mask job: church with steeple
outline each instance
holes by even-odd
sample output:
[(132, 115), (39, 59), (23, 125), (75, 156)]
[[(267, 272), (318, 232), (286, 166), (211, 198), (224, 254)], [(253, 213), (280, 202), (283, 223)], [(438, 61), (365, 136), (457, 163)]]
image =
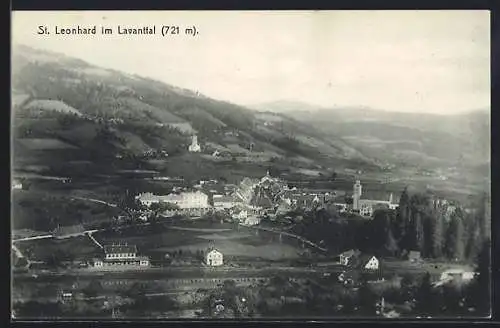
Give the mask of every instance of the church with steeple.
[(201, 150), (201, 148), (199, 144), (198, 145), (198, 140), (196, 135), (193, 135), (192, 137), (192, 141), (188, 148), (189, 152), (200, 152)]
[(353, 198), (352, 210), (355, 212), (359, 212), (360, 215), (367, 217), (371, 217), (376, 209), (380, 207), (385, 207), (391, 209), (396, 209), (398, 206), (398, 204), (394, 202), (393, 193), (390, 193), (389, 198), (379, 199), (370, 199), (362, 198), (362, 186), (360, 180), (356, 180), (353, 186)]

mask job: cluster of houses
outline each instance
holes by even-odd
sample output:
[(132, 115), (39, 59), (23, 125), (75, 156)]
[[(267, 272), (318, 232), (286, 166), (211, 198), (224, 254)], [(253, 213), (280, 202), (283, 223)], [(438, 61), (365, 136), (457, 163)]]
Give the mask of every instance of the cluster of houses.
[[(397, 209), (399, 205), (399, 199), (395, 199), (392, 193), (364, 191), (360, 180), (355, 180), (352, 191), (352, 202), (347, 202), (346, 192), (341, 190), (299, 190), (295, 187), (290, 188), (285, 181), (271, 176), (268, 170), (266, 175), (260, 179), (244, 178), (239, 185), (224, 185), (224, 189), (213, 186), (221, 184), (212, 180), (202, 181), (191, 191), (185, 189), (166, 195), (157, 195), (150, 193), (143, 193), (135, 197), (148, 208), (154, 203), (168, 203), (177, 205), (178, 209), (167, 210), (163, 215), (170, 216), (179, 214), (194, 217), (200, 216), (212, 212), (224, 212), (230, 215), (232, 219), (246, 225), (254, 225), (259, 223), (261, 218), (267, 216), (271, 218), (298, 209), (313, 210), (333, 204), (339, 212), (354, 213), (366, 218), (372, 218), (376, 209)], [(456, 209), (444, 200), (438, 200), (435, 205), (446, 209), (448, 216)], [(193, 137), (192, 149), (198, 149), (197, 139)]]
[(339, 191), (313, 191), (297, 190), (297, 188), (289, 188), (284, 182), (272, 177), (268, 173), (258, 184), (259, 188), (255, 200), (259, 203), (255, 204), (264, 208), (275, 208), (279, 211), (283, 212), (295, 208), (307, 208), (311, 209), (316, 208), (330, 204), (334, 204), (340, 212), (345, 212), (349, 211), (360, 215), (364, 217), (372, 217), (375, 210), (381, 208), (395, 209), (399, 206), (392, 194), (380, 193), (371, 193), (363, 194), (361, 182), (358, 179), (353, 186), (352, 198), (353, 200), (352, 204), (346, 204), (345, 192)]
[[(310, 192), (300, 191), (295, 188), (290, 188), (285, 182), (273, 177), (268, 173), (260, 179), (245, 178), (239, 185), (224, 186), (224, 191), (213, 190), (203, 191), (210, 185), (211, 181), (202, 181), (196, 186), (199, 190), (175, 192), (167, 195), (156, 195), (152, 193), (142, 193), (135, 197), (144, 206), (149, 207), (155, 203), (167, 203), (174, 204), (179, 208), (165, 212), (164, 215), (171, 216), (177, 214), (188, 215), (193, 217), (202, 215), (212, 211), (229, 213), (233, 219), (247, 225), (259, 224), (259, 218), (268, 215), (272, 217), (278, 214), (282, 214), (297, 208), (313, 209), (333, 203), (341, 211), (348, 211), (356, 213), (364, 217), (371, 217), (376, 209), (383, 208), (396, 209), (398, 205), (391, 193), (386, 200), (363, 197), (361, 182), (357, 179), (353, 187), (353, 199), (352, 204), (347, 204), (344, 197), (339, 197), (336, 191)], [(194, 137), (192, 146), (198, 146), (197, 141)]]
[[(183, 191), (179, 193), (173, 193), (166, 195), (156, 195), (152, 193), (142, 193), (136, 196), (136, 199), (143, 205), (148, 208), (155, 203), (168, 203), (176, 205), (178, 209), (173, 209), (164, 213), (165, 216), (177, 214), (188, 215), (193, 217), (200, 216), (209, 212), (225, 212), (231, 215), (232, 218), (244, 225), (254, 225), (260, 222), (259, 217), (263, 214), (262, 207), (254, 203), (254, 189), (257, 183), (245, 178), (239, 186), (224, 186), (223, 194), (214, 189), (206, 192), (200, 190), (190, 191)], [(201, 181), (198, 187), (201, 188), (209, 186), (211, 181)]]
[(298, 207), (311, 209), (323, 206), (327, 204), (334, 204), (340, 212), (351, 212), (356, 213), (364, 217), (372, 217), (375, 210), (380, 208), (395, 209), (398, 207), (398, 201), (394, 199), (393, 194), (379, 193), (369, 193), (363, 194), (360, 180), (356, 180), (353, 186), (352, 197), (352, 204), (347, 204), (345, 194), (345, 192), (339, 191), (300, 191), (295, 188), (289, 188), (283, 181), (273, 178), (268, 173), (259, 183), (261, 193), (260, 197), (256, 197), (259, 201), (258, 205), (266, 208), (275, 207), (279, 208), (282, 207), (284, 211)]
[[(376, 256), (363, 254), (358, 250), (349, 250), (339, 254), (336, 258), (336, 263), (340, 264), (350, 269), (355, 269), (361, 273), (368, 274), (372, 281), (384, 281), (380, 261)], [(458, 267), (456, 268), (449, 268), (445, 269), (437, 276), (433, 286), (439, 286), (451, 282), (464, 283), (468, 283), (476, 277), (477, 273), (463, 268)], [(424, 262), (419, 251), (409, 251), (404, 256), (409, 265), (415, 264), (422, 265)], [(347, 283), (348, 280), (347, 275), (347, 270), (337, 278), (342, 282)]]

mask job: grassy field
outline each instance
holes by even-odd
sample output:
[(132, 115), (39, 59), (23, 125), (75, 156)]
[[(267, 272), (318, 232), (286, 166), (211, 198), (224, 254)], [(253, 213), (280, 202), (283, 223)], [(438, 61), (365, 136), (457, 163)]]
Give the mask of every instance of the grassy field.
[(147, 253), (153, 249), (156, 249), (160, 247), (186, 246), (193, 242), (195, 237), (200, 232), (170, 230), (164, 229), (160, 226), (140, 226), (114, 231), (99, 232), (93, 235), (101, 244), (109, 244), (118, 242), (132, 244), (137, 246), (139, 253)]
[(40, 110), (53, 110), (61, 112), (70, 113), (78, 115), (82, 114), (77, 110), (61, 101), (53, 100), (43, 100), (37, 99), (39, 100), (34, 100), (32, 101), (28, 104), (26, 106), (27, 109)]
[(47, 261), (56, 253), (61, 254), (62, 260), (89, 260), (91, 259), (102, 251), (86, 236), (80, 236), (61, 240), (53, 239), (46, 239), (29, 241), (25, 241), (18, 243), (18, 247), (24, 255), (33, 261)]
[[(135, 227), (112, 232), (99, 232), (93, 235), (97, 240), (103, 244), (116, 242), (123, 242), (136, 245), (140, 253), (145, 254), (153, 254), (171, 252), (178, 250), (188, 251), (194, 253), (200, 250), (206, 250), (212, 242), (216, 248), (220, 250), (225, 256), (259, 258), (273, 260), (298, 258), (299, 254), (299, 248), (285, 243), (280, 243), (277, 239), (270, 236), (261, 234), (255, 235), (246, 230), (242, 231), (232, 230), (224, 230), (219, 226), (213, 227), (214, 230), (209, 230), (206, 223), (198, 227), (195, 221), (190, 227), (182, 226), (188, 230), (169, 229), (168, 226), (154, 225)], [(229, 228), (225, 224), (223, 228)]]
[[(225, 257), (249, 258), (271, 260), (294, 259), (300, 257), (300, 254), (297, 249), (290, 245), (275, 243), (267, 243), (260, 246), (254, 246), (247, 244), (241, 240), (217, 240), (214, 244), (217, 249), (223, 253)], [(161, 252), (172, 252), (179, 249), (188, 250), (192, 253), (195, 253), (199, 250), (206, 250), (210, 244), (206, 241), (205, 242), (179, 247), (162, 247), (155, 250)]]
[(120, 214), (120, 210), (105, 205), (86, 201), (73, 199), (67, 195), (62, 194), (58, 192), (51, 192), (43, 190), (21, 190), (12, 194), (12, 229), (28, 229), (38, 231), (48, 232), (58, 226), (56, 225), (67, 226), (81, 224), (88, 227), (92, 227), (103, 222), (107, 222), (111, 220), (114, 215)]
[(51, 150), (70, 149), (75, 147), (57, 139), (47, 138), (24, 138), (22, 139), (17, 139), (18, 143), (30, 151)]
[[(300, 248), (284, 243), (280, 243), (277, 239), (261, 235), (253, 235), (246, 231), (229, 230), (225, 231), (202, 228), (198, 231), (170, 229), (162, 225), (151, 225), (147, 226), (137, 226), (114, 231), (98, 232), (93, 235), (101, 244), (110, 244), (116, 242), (126, 243), (136, 245), (140, 254), (152, 255), (180, 250), (193, 253), (206, 250), (212, 243), (227, 257), (250, 258), (271, 260), (292, 259), (299, 257)], [(64, 260), (89, 260), (102, 252), (88, 237), (82, 236), (61, 240), (50, 239), (42, 240), (26, 241), (18, 244), (20, 249), (30, 260), (49, 261), (53, 253), (58, 252)]]

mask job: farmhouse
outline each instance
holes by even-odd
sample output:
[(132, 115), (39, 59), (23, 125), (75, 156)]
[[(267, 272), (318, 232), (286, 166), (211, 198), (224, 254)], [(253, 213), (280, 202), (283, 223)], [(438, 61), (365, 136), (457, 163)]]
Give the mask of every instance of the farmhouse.
[(347, 266), (350, 262), (352, 260), (358, 256), (359, 256), (360, 253), (359, 250), (352, 250), (352, 249), (342, 253), (337, 257), (338, 263), (343, 264), (341, 265)]
[(245, 226), (249, 226), (258, 225), (260, 222), (260, 218), (256, 216), (250, 216), (246, 218), (245, 218), (243, 222), (241, 224)]
[(12, 189), (19, 190), (19, 189), (23, 189), (23, 185), (22, 182), (16, 179), (13, 179), (12, 182)]
[(338, 213), (343, 213), (347, 212), (348, 208), (348, 205), (346, 203), (338, 201), (335, 201), (334, 204), (335, 208), (340, 212)]
[(149, 266), (149, 258), (142, 256), (137, 256), (137, 249), (135, 245), (119, 245), (114, 244), (112, 245), (106, 245), (104, 248), (104, 259), (94, 259), (94, 267), (100, 268), (103, 267), (113, 267), (124, 268), (128, 266), (136, 266), (145, 267)]
[(273, 208), (273, 202), (265, 195), (261, 194), (257, 194), (252, 200), (250, 204), (252, 206), (264, 209), (269, 209)]
[(359, 264), (361, 269), (363, 270), (374, 271), (379, 269), (379, 260), (374, 256), (368, 255), (364, 255), (359, 258)]
[(73, 298), (73, 293), (71, 292), (60, 291), (59, 295), (59, 299), (63, 302), (71, 301)]
[(413, 262), (411, 263), (419, 262), (421, 259), (421, 253), (418, 251), (410, 251), (407, 256), (408, 261)]
[(252, 200), (255, 186), (258, 185), (258, 181), (250, 179), (251, 178), (244, 178), (236, 189), (234, 193), (234, 196), (242, 201), (246, 204), (250, 204)]
[(206, 253), (205, 258), (205, 263), (210, 266), (219, 266), (223, 265), (223, 254), (214, 248), (213, 248)]

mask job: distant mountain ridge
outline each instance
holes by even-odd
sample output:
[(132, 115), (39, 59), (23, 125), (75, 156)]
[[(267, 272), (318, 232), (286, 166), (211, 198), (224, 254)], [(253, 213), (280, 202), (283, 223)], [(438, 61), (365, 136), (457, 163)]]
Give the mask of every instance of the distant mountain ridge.
[(490, 109), (486, 108), (478, 109), (453, 115), (445, 115), (422, 113), (391, 112), (362, 107), (328, 108), (296, 102), (280, 101), (254, 106), (259, 110), (265, 110), (284, 114), (317, 127), (323, 132), (343, 139), (362, 150), (366, 155), (382, 158), (389, 158), (395, 161), (410, 161), (438, 163), (452, 165), (462, 161), (476, 166), (490, 161)]

